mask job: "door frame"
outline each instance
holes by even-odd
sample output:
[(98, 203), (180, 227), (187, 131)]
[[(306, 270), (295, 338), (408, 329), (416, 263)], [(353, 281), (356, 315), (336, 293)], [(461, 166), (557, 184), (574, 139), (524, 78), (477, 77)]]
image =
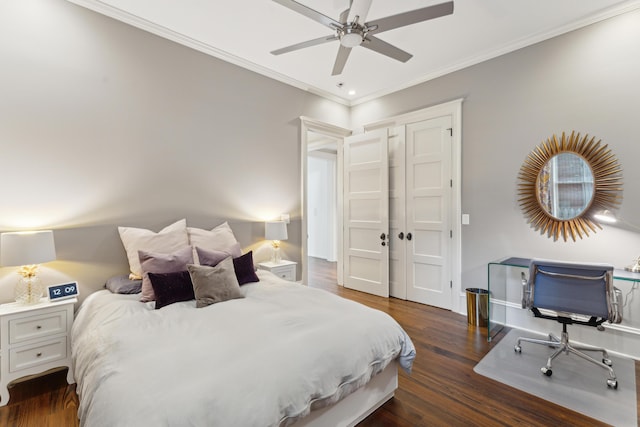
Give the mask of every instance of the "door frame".
[[(308, 166), (307, 161), (309, 140), (307, 132), (310, 131), (331, 137), (337, 139), (337, 161), (336, 165), (337, 175), (337, 185), (338, 189), (342, 189), (342, 178), (341, 173), (343, 165), (343, 139), (352, 134), (351, 130), (330, 124), (304, 116), (300, 116), (301, 166), (301, 198), (302, 202), (301, 215), (301, 279), (303, 284), (308, 285), (308, 268), (307, 264), (308, 248), (308, 219), (307, 214), (308, 210), (307, 187), (307, 178)], [(342, 261), (342, 233), (339, 230), (337, 239), (338, 257), (337, 272), (337, 276), (338, 284), (342, 285), (343, 281)], [(339, 213), (342, 212), (343, 200), (342, 191), (337, 191), (338, 196), (337, 209)], [(342, 231), (342, 215), (337, 215), (337, 229)]]
[(452, 233), (451, 262), (452, 297), (451, 307), (453, 312), (462, 312), (465, 295), (462, 291), (461, 274), (461, 244), (462, 240), (461, 235), (462, 228), (461, 223), (462, 212), (461, 207), (461, 135), (462, 127), (461, 118), (463, 97), (455, 100), (434, 106), (425, 108), (363, 125), (364, 132), (382, 128), (390, 128), (449, 115), (452, 117), (452, 152), (451, 173), (452, 177), (451, 222)]

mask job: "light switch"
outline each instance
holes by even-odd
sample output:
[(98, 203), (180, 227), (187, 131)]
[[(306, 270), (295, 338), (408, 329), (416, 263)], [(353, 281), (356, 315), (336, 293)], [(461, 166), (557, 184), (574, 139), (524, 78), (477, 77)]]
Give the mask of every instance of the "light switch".
[(462, 225), (469, 225), (470, 221), (470, 217), (469, 214), (462, 214)]

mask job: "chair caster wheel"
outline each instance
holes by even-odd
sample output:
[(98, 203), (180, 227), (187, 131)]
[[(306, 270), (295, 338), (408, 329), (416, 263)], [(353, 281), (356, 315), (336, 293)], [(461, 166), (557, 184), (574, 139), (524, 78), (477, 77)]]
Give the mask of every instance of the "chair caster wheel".
[(541, 370), (542, 373), (548, 377), (550, 377), (552, 374), (552, 369), (546, 367), (542, 367)]
[(522, 349), (521, 350), (521, 346), (517, 345), (514, 347), (514, 351), (519, 354), (520, 354)]
[(614, 390), (618, 388), (618, 384), (617, 380), (613, 380), (609, 379), (607, 381), (607, 386), (610, 388), (614, 389)]
[(612, 366), (612, 362), (611, 360), (607, 358), (603, 358), (602, 361), (605, 365), (610, 366)]

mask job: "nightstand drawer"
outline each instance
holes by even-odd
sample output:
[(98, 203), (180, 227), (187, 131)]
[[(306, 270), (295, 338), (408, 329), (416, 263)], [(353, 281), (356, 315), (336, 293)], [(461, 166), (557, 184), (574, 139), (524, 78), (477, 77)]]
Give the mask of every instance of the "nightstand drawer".
[(9, 343), (12, 344), (23, 342), (29, 340), (67, 332), (67, 310), (61, 310), (40, 315), (17, 318), (9, 320)]
[(290, 266), (285, 266), (281, 267), (275, 267), (271, 269), (271, 272), (279, 277), (284, 279), (286, 280), (293, 281), (295, 280), (294, 273), (295, 269)]
[(66, 336), (59, 339), (24, 347), (12, 348), (9, 354), (9, 372), (14, 372), (34, 367), (39, 365), (66, 358), (67, 356), (67, 340)]

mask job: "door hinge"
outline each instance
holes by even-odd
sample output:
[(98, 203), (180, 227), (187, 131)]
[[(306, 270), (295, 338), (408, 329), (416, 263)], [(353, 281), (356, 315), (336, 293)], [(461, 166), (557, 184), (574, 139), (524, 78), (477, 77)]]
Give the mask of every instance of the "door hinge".
[(450, 179), (450, 188), (454, 187), (453, 186), (453, 181), (454, 180)]
[(450, 288), (452, 288), (452, 281), (450, 281)]
[(453, 233), (451, 229), (450, 231), (450, 238), (454, 237), (453, 236)]
[(448, 132), (449, 131), (451, 137), (452, 135), (452, 128), (447, 128)]

